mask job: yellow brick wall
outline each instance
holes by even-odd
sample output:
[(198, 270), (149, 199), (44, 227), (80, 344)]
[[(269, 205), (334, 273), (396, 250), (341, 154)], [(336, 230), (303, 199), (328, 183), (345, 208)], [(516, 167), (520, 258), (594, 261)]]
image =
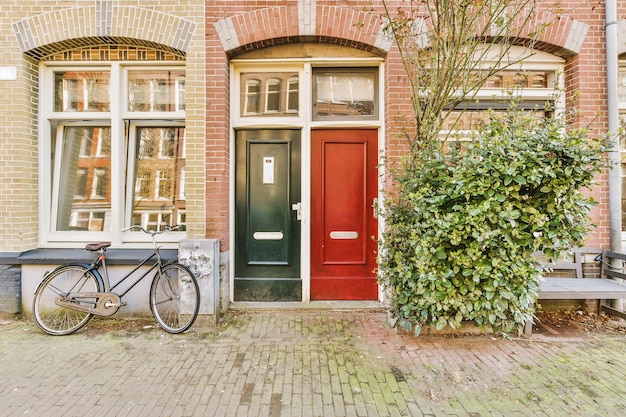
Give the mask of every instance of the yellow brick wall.
[(38, 189), (37, 102), (37, 63), (24, 57), (17, 46), (9, 23), (12, 16), (24, 16), (24, 13), (13, 13), (18, 8), (6, 7), (4, 2), (0, 10), (0, 66), (9, 69), (16, 68), (17, 80), (0, 80), (0, 251), (19, 251), (33, 247), (37, 241), (38, 209)]
[[(205, 60), (204, 39), (204, 0), (134, 0), (71, 1), (51, 0), (3, 0), (0, 9), (0, 67), (17, 68), (17, 80), (0, 80), (0, 252), (19, 252), (37, 247), (39, 241), (38, 204), (39, 177), (38, 164), (38, 59), (56, 59), (49, 56), (73, 48), (81, 51), (73, 55), (86, 58), (85, 47), (91, 42), (87, 38), (95, 39), (96, 9), (106, 12), (99, 16), (114, 15), (113, 27), (107, 28), (116, 37), (143, 39), (137, 45), (154, 46), (160, 43), (180, 39), (181, 19), (194, 23), (195, 27), (189, 38), (180, 42), (187, 48), (186, 58), (186, 133), (188, 144), (186, 189), (188, 238), (202, 238), (205, 233), (204, 139), (205, 124), (204, 97)], [(50, 181), (48, 175), (41, 181)], [(16, 33), (16, 25), (21, 25)]]

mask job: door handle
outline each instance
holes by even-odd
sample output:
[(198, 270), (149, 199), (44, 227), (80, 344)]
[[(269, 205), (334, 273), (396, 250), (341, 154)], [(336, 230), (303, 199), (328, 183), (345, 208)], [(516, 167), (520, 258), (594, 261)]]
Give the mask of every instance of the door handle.
[(293, 211), (296, 211), (296, 218), (297, 220), (301, 220), (302, 218), (302, 209), (301, 202), (296, 203), (291, 205)]

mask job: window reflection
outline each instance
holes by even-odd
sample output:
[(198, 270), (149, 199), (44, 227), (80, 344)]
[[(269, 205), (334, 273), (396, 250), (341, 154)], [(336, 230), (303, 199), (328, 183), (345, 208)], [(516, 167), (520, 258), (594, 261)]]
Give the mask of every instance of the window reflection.
[(240, 116), (252, 116), (263, 117), (290, 116), (297, 115), (299, 110), (299, 78), (297, 73), (287, 73), (256, 72), (252, 73), (242, 73), (240, 80)]
[(259, 80), (251, 79), (246, 82), (245, 105), (245, 114), (259, 114), (260, 98), (260, 88), (261, 84)]
[(65, 71), (65, 72), (54, 72), (54, 89), (55, 93), (54, 102), (54, 111), (59, 112), (106, 112), (110, 111), (110, 73), (107, 71)]
[(132, 216), (133, 224), (140, 224), (149, 230), (161, 230), (164, 226), (182, 224), (186, 207), (184, 187), (185, 151), (185, 129), (178, 127), (136, 127), (137, 143), (135, 177)]
[(128, 110), (136, 112), (163, 112), (180, 111), (184, 110), (185, 96), (185, 74), (184, 70), (133, 70), (128, 72)]
[(272, 78), (267, 81), (266, 86), (266, 105), (265, 111), (269, 113), (270, 112), (276, 112), (276, 113), (281, 111), (281, 84), (282, 84), (280, 79)]
[(314, 79), (315, 86), (314, 91), (315, 96), (314, 103), (314, 118), (373, 118), (377, 117), (376, 101), (377, 69), (353, 69), (351, 70), (320, 70), (315, 72)]
[(103, 154), (97, 150), (108, 147), (102, 143), (110, 144), (110, 127), (77, 127), (65, 126), (63, 130), (62, 154), (60, 159), (58, 203), (57, 208), (57, 230), (65, 231), (74, 230), (109, 231), (111, 206), (110, 195), (110, 171), (111, 161), (110, 156)]

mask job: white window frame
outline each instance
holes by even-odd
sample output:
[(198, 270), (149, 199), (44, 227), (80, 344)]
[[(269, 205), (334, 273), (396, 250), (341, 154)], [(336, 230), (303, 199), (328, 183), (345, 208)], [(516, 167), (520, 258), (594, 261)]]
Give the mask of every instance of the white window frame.
[(175, 81), (175, 106), (176, 110), (181, 111), (185, 111), (185, 103), (183, 99), (186, 94), (186, 79), (177, 78)]
[[(261, 103), (260, 104), (261, 94), (261, 88), (262, 84), (261, 80), (255, 79), (250, 79), (246, 81), (245, 97), (244, 106), (244, 115), (256, 115), (260, 113), (260, 109)], [(257, 105), (256, 111), (249, 111), (248, 108), (249, 104), (249, 100), (251, 96), (256, 97)], [(250, 92), (250, 87), (254, 85), (258, 88), (258, 92)]]
[[(137, 171), (134, 185), (134, 192), (133, 194), (135, 199), (139, 200), (143, 200), (151, 198), (151, 192), (149, 186), (151, 179), (150, 175), (149, 177), (141, 176), (137, 176)], [(141, 190), (146, 190), (148, 195), (141, 195)]]
[[(106, 157), (110, 156), (109, 154), (105, 153), (103, 153), (103, 141), (104, 137), (100, 136), (98, 139), (98, 141), (96, 147), (96, 157)], [(110, 136), (108, 137), (109, 141), (111, 140)], [(110, 153), (110, 148), (109, 150)], [(109, 146), (110, 147), (110, 143)]]
[[(89, 241), (111, 241), (114, 246), (123, 246), (127, 244), (137, 244), (141, 247), (148, 247), (151, 243), (150, 237), (140, 232), (122, 232), (123, 228), (130, 226), (132, 209), (129, 198), (134, 190), (134, 181), (126, 181), (125, 173), (134, 173), (134, 152), (129, 153), (129, 145), (124, 131), (132, 124), (142, 123), (149, 126), (185, 126), (185, 115), (184, 106), (177, 105), (174, 111), (156, 112), (129, 112), (127, 93), (127, 70), (159, 70), (176, 68), (185, 69), (185, 62), (168, 62), (166, 66), (161, 62), (83, 62), (41, 62), (39, 68), (40, 99), (39, 104), (39, 225), (39, 247), (75, 247)], [(58, 177), (60, 168), (54, 166), (52, 156), (60, 157), (63, 129), (67, 126), (106, 126), (110, 126), (111, 130), (110, 156), (111, 160), (110, 170), (107, 174), (111, 189), (111, 211), (105, 220), (110, 231), (56, 231), (59, 184), (53, 180)], [(54, 112), (54, 73), (65, 71), (110, 71), (110, 112), (71, 111)], [(186, 236), (186, 232), (171, 232), (161, 236), (160, 240), (164, 247), (177, 247), (178, 241)], [(180, 100), (180, 94), (176, 94), (176, 99)]]
[[(299, 83), (299, 79), (296, 77), (289, 77), (287, 81), (286, 96), (285, 100), (286, 104), (285, 113), (292, 113), (297, 114), (299, 110), (299, 103), (296, 103), (297, 107), (295, 110), (290, 99), (292, 92), (298, 92), (298, 97), (300, 96)], [(294, 84), (296, 87), (294, 90), (292, 87)]]
[[(127, 123), (128, 135), (128, 168), (129, 172), (136, 172), (136, 164), (137, 158), (134, 149), (138, 149), (137, 143), (140, 139), (137, 134), (138, 128), (145, 127), (173, 127), (178, 128), (185, 127), (184, 121), (138, 120), (132, 120)], [(125, 209), (124, 218), (128, 219), (132, 222), (133, 208), (133, 200), (135, 184), (134, 181), (127, 181), (126, 191), (124, 195), (127, 197), (127, 203)], [(133, 243), (142, 242), (146, 242), (146, 235), (140, 232), (126, 232), (124, 235), (124, 241)], [(154, 182), (153, 187), (150, 191), (152, 197), (156, 200), (163, 199), (159, 195), (159, 172), (157, 169), (156, 176), (152, 179)], [(170, 232), (160, 236), (160, 242), (166, 241), (164, 238), (171, 235), (175, 237), (178, 235), (177, 241), (185, 236), (185, 232)], [(148, 223), (146, 215), (155, 213), (146, 211), (142, 213), (142, 226), (145, 228)], [(159, 142), (158, 147), (157, 157), (161, 159), (161, 151)], [(175, 173), (171, 180), (175, 182)], [(159, 216), (159, 225), (162, 220)], [(146, 199), (140, 197), (138, 200)]]
[(87, 142), (84, 136), (82, 139), (81, 137), (81, 142), (79, 154), (80, 157), (91, 157), (91, 149), (93, 145), (92, 141)]
[[(282, 95), (282, 80), (277, 78), (268, 78), (265, 83), (265, 100), (264, 112), (267, 114), (280, 113), (281, 109)], [(269, 109), (270, 99), (276, 95), (278, 95), (278, 109)], [(269, 88), (274, 86), (278, 86), (278, 92)]]
[[(179, 183), (180, 185), (178, 195), (179, 200), (186, 200), (186, 191), (185, 187), (186, 183), (186, 169), (182, 168), (180, 172), (179, 179)], [(179, 222), (180, 225), (180, 219), (178, 222)]]
[(81, 189), (77, 190), (83, 192), (80, 194), (74, 194), (74, 198), (77, 198), (82, 199), (86, 198), (86, 194), (87, 184), (86, 184), (88, 176), (88, 171), (85, 169), (79, 169), (77, 173), (78, 178), (84, 178), (80, 181), (77, 182), (80, 183), (84, 181), (84, 190), (79, 190)]
[(156, 171), (155, 182), (155, 198), (159, 200), (167, 200), (167, 196), (163, 196), (160, 191), (161, 189), (161, 184), (163, 181), (171, 183), (173, 180), (172, 178), (167, 176), (172, 172), (169, 170), (160, 169)]
[[(538, 88), (526, 87), (519, 90), (515, 96), (510, 98), (518, 98), (522, 101), (553, 101), (557, 117), (565, 108), (565, 97), (563, 93), (559, 94), (564, 85), (564, 72), (565, 60), (549, 53), (529, 49), (519, 46), (512, 46), (508, 54), (512, 61), (520, 61), (510, 65), (503, 65), (502, 71), (545, 71), (550, 73), (547, 83), (547, 88)], [(498, 87), (485, 87), (480, 89), (470, 101), (492, 100), (496, 98), (504, 98), (504, 88)], [(453, 135), (457, 135), (456, 140), (470, 140), (473, 133), (471, 130), (444, 130), (439, 133), (442, 138), (448, 137), (453, 140)], [(480, 64), (487, 68), (493, 67), (496, 63), (495, 58), (482, 60)], [(477, 71), (481, 66), (477, 65)]]
[(93, 182), (91, 192), (91, 199), (106, 199), (106, 191), (105, 189), (105, 196), (98, 192), (98, 189), (102, 186), (102, 182), (108, 182), (108, 174), (106, 168), (94, 168)]
[(173, 157), (174, 156), (167, 154), (169, 153), (165, 152), (166, 149), (170, 150), (175, 144), (172, 144), (172, 138), (168, 138), (161, 136), (159, 139), (159, 147), (158, 158), (161, 159), (172, 159)]

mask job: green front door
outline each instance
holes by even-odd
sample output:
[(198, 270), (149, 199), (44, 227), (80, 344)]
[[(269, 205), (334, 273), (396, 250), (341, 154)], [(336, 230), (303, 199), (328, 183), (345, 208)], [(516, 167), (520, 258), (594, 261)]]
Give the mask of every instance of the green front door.
[(244, 130), (236, 132), (235, 236), (235, 270), (234, 293), (235, 301), (300, 301), (302, 292), (300, 272), (300, 238), (301, 234), (300, 219), (300, 130)]

